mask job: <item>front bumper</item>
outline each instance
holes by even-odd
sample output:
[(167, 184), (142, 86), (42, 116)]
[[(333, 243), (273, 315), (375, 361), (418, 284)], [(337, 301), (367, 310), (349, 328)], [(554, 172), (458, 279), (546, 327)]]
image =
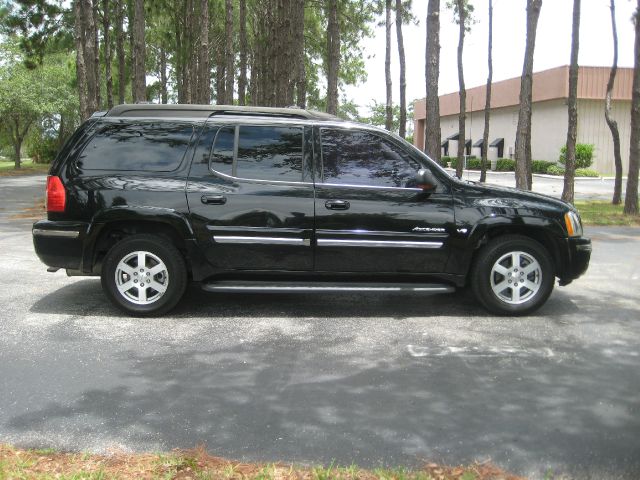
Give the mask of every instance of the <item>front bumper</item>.
[(82, 264), (83, 244), (87, 231), (88, 224), (84, 223), (42, 220), (35, 223), (32, 229), (33, 241), (36, 254), (44, 264), (50, 267), (77, 270), (81, 268)]
[(560, 285), (565, 286), (585, 273), (588, 267), (592, 250), (591, 240), (588, 238), (578, 237), (566, 239), (565, 252), (564, 259), (565, 259), (563, 271), (560, 277)]

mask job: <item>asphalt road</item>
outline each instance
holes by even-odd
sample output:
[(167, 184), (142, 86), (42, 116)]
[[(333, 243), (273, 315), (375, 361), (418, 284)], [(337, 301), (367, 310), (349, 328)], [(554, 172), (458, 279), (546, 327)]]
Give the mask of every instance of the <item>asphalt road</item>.
[(490, 317), (465, 293), (428, 297), (401, 295), (209, 295), (192, 288), (172, 316), (143, 320), (124, 317), (106, 301), (98, 280), (47, 273), (32, 250), (29, 219), (11, 218), (38, 200), (43, 177), (1, 178), (0, 246), (0, 443), (100, 452), (115, 448), (138, 451), (161, 450), (205, 444), (214, 454), (248, 460), (377, 465), (419, 465), (424, 459), (455, 464), (488, 459), (514, 472), (540, 478), (553, 471), (557, 478), (601, 479), (640, 478), (640, 228), (593, 228), (586, 231), (594, 240), (593, 262), (586, 276), (564, 288), (557, 288), (548, 302), (536, 315), (525, 318)]

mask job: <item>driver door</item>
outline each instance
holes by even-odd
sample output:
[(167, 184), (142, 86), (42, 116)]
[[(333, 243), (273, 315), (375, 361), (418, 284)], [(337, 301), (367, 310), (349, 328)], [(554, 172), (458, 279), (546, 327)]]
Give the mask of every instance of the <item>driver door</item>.
[(316, 129), (316, 153), (315, 215), (316, 231), (315, 271), (334, 272), (411, 273), (443, 272), (450, 250), (450, 237), (455, 226), (452, 193), (444, 182), (439, 183), (432, 194), (410, 186), (417, 171), (426, 167), (396, 140), (381, 133), (365, 130), (331, 127)]

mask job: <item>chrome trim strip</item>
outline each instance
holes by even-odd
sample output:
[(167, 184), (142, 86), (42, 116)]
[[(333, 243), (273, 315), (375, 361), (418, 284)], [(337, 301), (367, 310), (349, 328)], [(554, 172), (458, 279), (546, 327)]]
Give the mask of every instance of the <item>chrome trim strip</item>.
[(222, 244), (262, 244), (266, 245), (268, 244), (275, 245), (301, 245), (310, 246), (310, 239), (295, 238), (277, 237), (244, 236), (213, 235), (213, 238), (215, 242)]
[(69, 238), (78, 238), (80, 233), (79, 231), (65, 230), (58, 230), (36, 229), (32, 230), (33, 235), (44, 236), (56, 237)]
[(385, 190), (396, 191), (400, 190), (405, 191), (419, 192), (423, 192), (423, 190), (419, 188), (398, 187), (386, 186), (365, 185), (349, 184), (342, 184), (326, 183), (322, 182), (315, 185), (318, 187), (334, 187), (357, 188), (372, 189)]
[(357, 240), (335, 239), (317, 239), (318, 246), (330, 246), (363, 247), (367, 247), (418, 248), (435, 249), (443, 247), (443, 242), (420, 241), (370, 240)]
[(267, 285), (263, 286), (223, 285), (218, 286), (215, 283), (204, 286), (205, 290), (212, 291), (212, 290), (227, 291), (269, 291), (290, 292), (303, 291), (325, 291), (329, 292), (350, 291), (375, 292), (400, 292), (404, 291), (421, 292), (438, 292), (447, 293), (453, 290), (451, 287), (442, 286), (430, 287), (395, 286), (383, 287), (360, 287), (338, 286), (271, 286)]

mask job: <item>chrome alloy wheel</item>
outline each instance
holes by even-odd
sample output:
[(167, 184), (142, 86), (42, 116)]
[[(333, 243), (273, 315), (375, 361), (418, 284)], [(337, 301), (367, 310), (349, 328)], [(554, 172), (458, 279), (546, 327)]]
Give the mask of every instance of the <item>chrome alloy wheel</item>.
[(146, 251), (135, 251), (128, 254), (120, 260), (115, 270), (115, 278), (116, 286), (120, 294), (129, 301), (138, 305), (147, 305), (155, 302), (161, 298), (166, 292), (169, 282), (169, 276), (167, 266), (158, 256)]
[(494, 264), (491, 270), (490, 276), (491, 288), (500, 301), (515, 305), (524, 303), (528, 301), (537, 294), (541, 286), (542, 278), (542, 270), (540, 264), (532, 255), (522, 251), (514, 251), (501, 256)]

